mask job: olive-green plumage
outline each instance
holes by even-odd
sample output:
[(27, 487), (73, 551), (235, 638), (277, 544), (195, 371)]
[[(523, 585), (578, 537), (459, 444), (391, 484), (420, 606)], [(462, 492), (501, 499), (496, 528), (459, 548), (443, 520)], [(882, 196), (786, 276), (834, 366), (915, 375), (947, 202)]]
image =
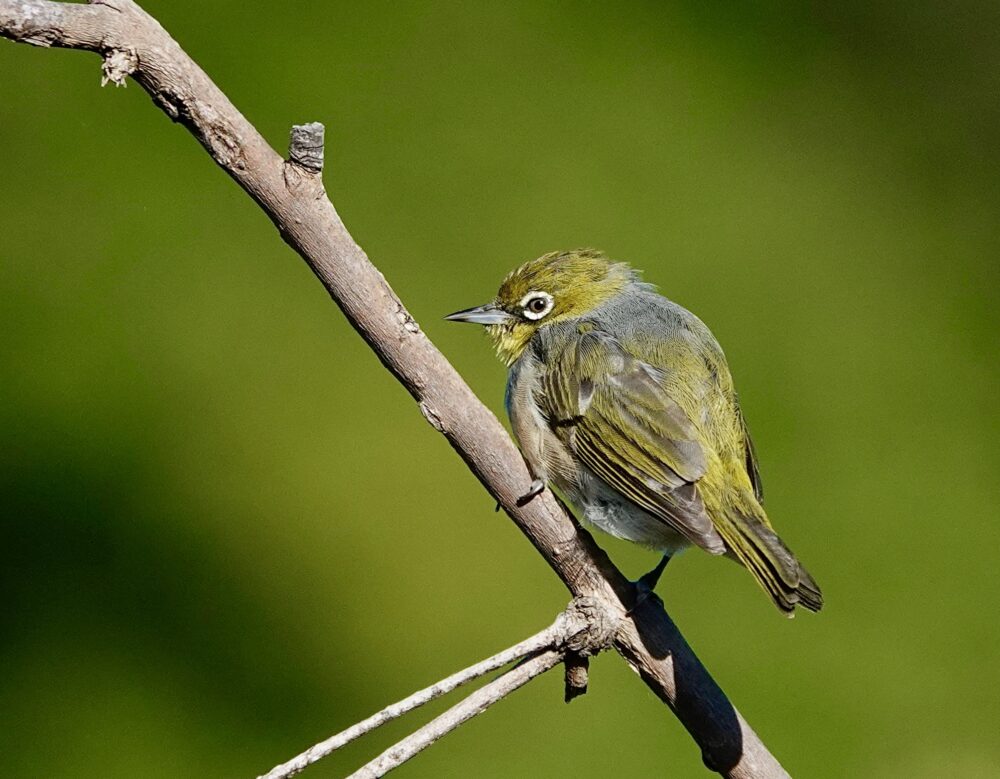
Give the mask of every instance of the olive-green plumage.
[(610, 261), (598, 251), (585, 249), (544, 255), (509, 273), (492, 303), (452, 315), (451, 319), (486, 324), (499, 356), (509, 367), (507, 407), (517, 441), (539, 485), (552, 482), (581, 510), (584, 518), (609, 533), (671, 554), (693, 543), (713, 554), (726, 554), (746, 566), (780, 609), (791, 614), (797, 604), (815, 611), (823, 605), (819, 587), (774, 532), (762, 506), (762, 488), (753, 449), (723, 352), (707, 327), (689, 311), (659, 295), (627, 265)]

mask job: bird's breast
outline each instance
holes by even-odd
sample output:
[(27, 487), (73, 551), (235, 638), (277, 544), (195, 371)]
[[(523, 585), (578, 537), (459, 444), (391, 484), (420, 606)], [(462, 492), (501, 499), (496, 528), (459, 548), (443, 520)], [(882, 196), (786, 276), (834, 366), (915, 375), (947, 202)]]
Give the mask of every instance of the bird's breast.
[(542, 411), (538, 401), (541, 385), (541, 372), (545, 369), (535, 360), (523, 359), (512, 367), (507, 386), (506, 403), (513, 433), (534, 477), (553, 482), (558, 488), (569, 494), (575, 493), (578, 467), (570, 447), (571, 431), (554, 431)]

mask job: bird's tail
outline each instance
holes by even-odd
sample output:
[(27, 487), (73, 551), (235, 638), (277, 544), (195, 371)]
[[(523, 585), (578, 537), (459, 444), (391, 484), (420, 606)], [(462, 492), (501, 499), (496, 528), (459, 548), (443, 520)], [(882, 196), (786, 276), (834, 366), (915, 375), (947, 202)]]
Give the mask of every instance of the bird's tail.
[(748, 569), (780, 610), (791, 616), (797, 604), (816, 613), (823, 607), (822, 593), (815, 581), (767, 523), (756, 517), (741, 514), (736, 518), (717, 523), (717, 528), (735, 557)]

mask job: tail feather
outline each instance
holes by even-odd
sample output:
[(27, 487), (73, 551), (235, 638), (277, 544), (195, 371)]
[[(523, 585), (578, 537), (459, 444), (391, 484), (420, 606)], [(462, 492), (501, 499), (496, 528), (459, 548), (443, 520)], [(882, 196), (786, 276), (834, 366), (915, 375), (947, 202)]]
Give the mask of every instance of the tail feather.
[(819, 586), (772, 529), (758, 518), (741, 515), (735, 519), (717, 523), (717, 528), (735, 557), (750, 571), (778, 608), (787, 614), (793, 615), (796, 604), (816, 613), (823, 607), (823, 598)]
[(808, 572), (799, 564), (799, 573), (800, 581), (798, 590), (801, 604), (806, 608), (814, 612), (820, 611), (823, 605), (823, 597), (820, 588)]

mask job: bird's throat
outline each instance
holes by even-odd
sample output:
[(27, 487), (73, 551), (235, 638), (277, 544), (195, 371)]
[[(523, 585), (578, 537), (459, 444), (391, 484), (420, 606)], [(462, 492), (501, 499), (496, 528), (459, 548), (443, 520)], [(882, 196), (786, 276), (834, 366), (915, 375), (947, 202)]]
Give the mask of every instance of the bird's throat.
[(495, 325), (487, 327), (487, 331), (492, 341), (498, 357), (508, 367), (518, 360), (528, 345), (536, 329), (527, 326), (521, 322), (511, 324)]

